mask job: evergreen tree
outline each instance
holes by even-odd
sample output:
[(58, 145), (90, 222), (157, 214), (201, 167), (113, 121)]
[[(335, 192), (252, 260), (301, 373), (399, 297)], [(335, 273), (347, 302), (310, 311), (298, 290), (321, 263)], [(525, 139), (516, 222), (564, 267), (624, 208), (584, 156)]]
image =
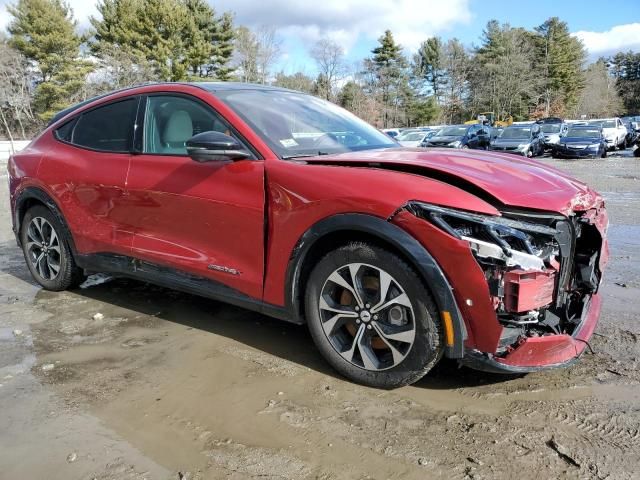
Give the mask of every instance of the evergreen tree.
[(628, 114), (635, 115), (640, 114), (640, 53), (634, 53), (630, 51), (625, 53), (620, 52), (608, 60), (608, 66), (610, 71), (616, 82), (616, 87), (624, 105), (624, 109)]
[(368, 65), (373, 67), (376, 80), (376, 87), (380, 90), (382, 104), (384, 108), (383, 115), (383, 125), (386, 127), (392, 124), (397, 124), (399, 119), (399, 112), (403, 97), (404, 90), (408, 81), (407, 62), (402, 52), (401, 46), (396, 43), (390, 30), (387, 30), (378, 40), (380, 45), (372, 50), (373, 56)]
[[(535, 29), (537, 34), (535, 38), (537, 54), (543, 61), (537, 67), (543, 71), (545, 114), (563, 114), (565, 110), (574, 106), (585, 83), (583, 68), (586, 60), (586, 53), (583, 45), (579, 39), (570, 35), (567, 23), (554, 16)], [(562, 111), (552, 111), (552, 105), (559, 105)]]
[(421, 43), (419, 50), (414, 56), (414, 74), (421, 80), (426, 82), (432, 95), (438, 100), (440, 100), (441, 90), (444, 80), (443, 64), (444, 62), (444, 55), (442, 42), (439, 37), (432, 37)]
[(88, 74), (92, 70), (91, 66), (80, 58), (80, 46), (83, 40), (75, 31), (76, 23), (68, 6), (60, 0), (18, 0), (17, 4), (7, 7), (13, 18), (8, 27), (11, 37), (10, 44), (19, 51), (29, 60), (33, 61), (38, 73), (34, 102), (35, 110), (43, 120), (48, 120), (58, 111), (66, 107), (75, 100), (82, 100), (76, 96), (81, 90)]
[(228, 79), (232, 70), (227, 66), (233, 51), (233, 17), (229, 14), (224, 14), (221, 18), (217, 18), (214, 11), (205, 0), (101, 0), (97, 7), (102, 18), (90, 18), (95, 31), (91, 49), (98, 56), (116, 46), (132, 57), (137, 57), (151, 63), (158, 77), (163, 80), (179, 81), (194, 77), (214, 77), (224, 80)]

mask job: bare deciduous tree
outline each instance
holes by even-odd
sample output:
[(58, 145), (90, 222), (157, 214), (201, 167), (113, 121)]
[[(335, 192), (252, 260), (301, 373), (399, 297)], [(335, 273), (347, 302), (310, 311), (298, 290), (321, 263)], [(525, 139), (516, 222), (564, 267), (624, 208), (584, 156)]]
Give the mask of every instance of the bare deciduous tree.
[(276, 29), (272, 26), (262, 25), (256, 31), (255, 36), (258, 49), (257, 61), (260, 83), (265, 84), (269, 79), (271, 71), (281, 51), (282, 41), (276, 36)]
[(27, 139), (32, 130), (37, 129), (38, 121), (31, 108), (33, 79), (27, 60), (16, 50), (12, 48), (4, 42), (0, 42), (0, 119), (2, 127), (11, 143), (19, 136), (23, 139)]
[(338, 82), (344, 74), (344, 50), (339, 44), (332, 40), (327, 38), (322, 38), (316, 42), (310, 51), (310, 55), (314, 60), (317, 66), (319, 73), (325, 81), (326, 86), (320, 94), (329, 101), (334, 97), (337, 82)]

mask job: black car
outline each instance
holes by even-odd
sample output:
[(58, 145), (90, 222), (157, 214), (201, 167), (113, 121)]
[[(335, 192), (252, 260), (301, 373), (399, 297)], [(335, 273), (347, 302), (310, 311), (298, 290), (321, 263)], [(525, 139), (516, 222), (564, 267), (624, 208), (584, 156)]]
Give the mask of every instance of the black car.
[(602, 132), (602, 128), (594, 125), (571, 125), (566, 135), (562, 138), (560, 143), (554, 146), (552, 153), (554, 157), (563, 158), (602, 158), (606, 157), (607, 151), (607, 145)]
[(487, 149), (490, 142), (490, 133), (491, 127), (478, 124), (472, 125), (456, 125), (444, 127), (432, 137), (425, 140), (421, 146), (426, 147), (457, 148)]
[(537, 156), (543, 154), (545, 146), (544, 137), (538, 124), (526, 124), (524, 125), (512, 125), (504, 129), (500, 135), (491, 142), (490, 146), (490, 150), (509, 153), (517, 154), (529, 157)]

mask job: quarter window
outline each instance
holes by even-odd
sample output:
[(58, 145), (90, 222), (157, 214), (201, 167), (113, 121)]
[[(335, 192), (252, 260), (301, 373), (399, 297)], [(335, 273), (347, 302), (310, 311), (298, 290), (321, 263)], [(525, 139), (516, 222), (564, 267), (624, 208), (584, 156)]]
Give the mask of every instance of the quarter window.
[(195, 135), (207, 131), (217, 131), (229, 135), (234, 136), (227, 122), (213, 110), (196, 101), (183, 97), (164, 95), (148, 97), (146, 108), (144, 130), (144, 153), (172, 155), (187, 155), (186, 141)]
[(137, 99), (132, 98), (93, 109), (81, 115), (76, 124), (71, 137), (71, 143), (79, 146), (101, 151), (126, 153), (131, 150), (133, 135), (133, 126), (135, 119)]

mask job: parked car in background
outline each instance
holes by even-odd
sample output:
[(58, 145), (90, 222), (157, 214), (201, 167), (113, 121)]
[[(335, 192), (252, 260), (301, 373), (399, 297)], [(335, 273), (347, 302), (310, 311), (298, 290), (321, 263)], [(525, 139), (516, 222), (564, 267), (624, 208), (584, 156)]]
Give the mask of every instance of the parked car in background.
[(532, 157), (544, 154), (544, 139), (539, 124), (514, 124), (504, 129), (502, 133), (490, 143), (490, 150), (516, 154), (522, 155), (528, 157)]
[(422, 144), (429, 135), (435, 133), (429, 130), (419, 129), (421, 130), (408, 130), (404, 131), (395, 138), (402, 146), (407, 147), (418, 147), (422, 145)]
[(589, 120), (587, 125), (595, 125), (601, 127), (608, 149), (624, 149), (627, 135), (627, 129), (623, 124), (620, 118), (599, 119)]
[(627, 130), (627, 134), (625, 140), (625, 147), (628, 148), (634, 145), (639, 136), (638, 127), (639, 124), (637, 122), (629, 120), (628, 122), (623, 119), (623, 124)]
[(546, 149), (551, 149), (552, 146), (558, 144), (562, 136), (566, 134), (568, 126), (561, 118), (555, 117), (549, 117), (537, 121), (536, 123), (539, 124), (543, 137), (544, 145)]
[(424, 143), (424, 147), (458, 148), (465, 149), (469, 148), (474, 149), (487, 149), (490, 142), (490, 133), (491, 127), (485, 125), (476, 124), (472, 125), (455, 125), (444, 127)]
[(400, 129), (394, 128), (389, 128), (387, 129), (382, 129), (382, 132), (395, 139), (400, 133)]
[[(320, 352), (337, 371), (353, 380), (373, 387), (392, 388), (418, 381), (444, 356), (481, 370), (516, 374), (573, 364), (587, 346), (598, 321), (603, 296), (598, 291), (608, 254), (606, 235), (608, 219), (602, 195), (567, 175), (538, 163), (481, 152), (406, 149), (348, 111), (314, 96), (262, 85), (215, 83), (162, 83), (124, 89), (62, 111), (30, 145), (9, 159), (8, 176), (13, 229), (31, 275), (45, 290), (60, 291), (78, 286), (89, 272), (109, 272), (227, 302), (308, 327)], [(237, 320), (250, 330), (254, 322)]]
[(560, 142), (552, 147), (552, 156), (559, 158), (583, 158), (587, 157), (596, 158), (604, 158), (607, 154), (607, 145), (601, 129), (598, 125), (571, 125), (566, 135), (562, 138)]

